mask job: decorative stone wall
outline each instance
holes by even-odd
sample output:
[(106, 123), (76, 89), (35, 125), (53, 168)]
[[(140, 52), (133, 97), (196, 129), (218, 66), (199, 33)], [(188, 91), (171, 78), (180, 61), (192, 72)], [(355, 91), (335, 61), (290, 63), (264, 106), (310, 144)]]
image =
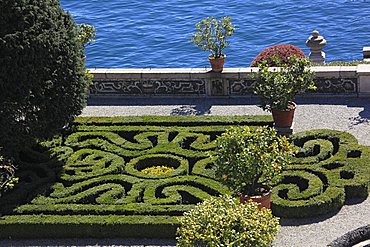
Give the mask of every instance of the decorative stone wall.
[[(177, 69), (91, 69), (90, 71), (94, 76), (94, 81), (90, 88), (90, 97), (154, 96), (171, 96), (182, 97), (186, 96), (207, 97), (218, 97), (216, 96), (230, 97), (253, 96), (253, 89), (255, 82), (253, 74), (258, 68), (227, 68), (221, 73), (210, 72), (208, 69), (191, 68)], [(370, 65), (360, 65), (356, 66), (323, 66), (311, 67), (315, 74), (315, 79), (317, 86), (317, 90), (307, 93), (311, 95), (321, 95), (344, 94), (356, 97), (370, 96)]]
[(194, 95), (205, 95), (205, 85), (206, 83), (204, 79), (124, 79), (126, 80), (118, 79), (110, 79), (108, 80), (95, 80), (93, 85), (91, 88), (90, 93), (94, 95), (100, 94), (115, 95), (139, 95), (143, 94), (144, 95), (151, 94), (155, 95), (159, 94), (170, 95), (179, 95), (183, 94)]

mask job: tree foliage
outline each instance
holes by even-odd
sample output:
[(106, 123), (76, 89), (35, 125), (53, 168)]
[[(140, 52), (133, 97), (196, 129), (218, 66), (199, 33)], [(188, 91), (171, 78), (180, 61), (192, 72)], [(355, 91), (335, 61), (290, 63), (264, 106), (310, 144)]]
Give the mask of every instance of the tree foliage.
[(85, 104), (86, 100), (88, 81), (85, 77), (85, 68), (82, 60), (83, 46), (78, 38), (78, 30), (76, 24), (69, 14), (64, 11), (57, 0), (45, 0), (41, 1), (25, 0), (1, 0), (0, 5), (1, 12), (0, 20), (0, 145), (5, 153), (12, 154), (18, 146), (38, 138), (45, 138), (53, 135), (73, 120), (75, 116), (80, 114)]

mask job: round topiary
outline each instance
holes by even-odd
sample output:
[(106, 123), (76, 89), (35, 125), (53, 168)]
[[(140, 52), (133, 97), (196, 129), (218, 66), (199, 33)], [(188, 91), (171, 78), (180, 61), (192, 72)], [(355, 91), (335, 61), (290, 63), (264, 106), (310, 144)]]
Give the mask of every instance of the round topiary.
[(295, 54), (296, 58), (304, 58), (306, 57), (303, 51), (299, 48), (295, 46), (288, 44), (281, 44), (273, 46), (264, 49), (257, 55), (253, 61), (250, 66), (252, 67), (256, 67), (264, 61), (268, 62), (267, 63), (270, 67), (274, 67), (284, 65), (289, 65), (289, 57)]
[(253, 202), (243, 204), (229, 196), (221, 196), (223, 197), (209, 199), (198, 205), (192, 210), (184, 214), (180, 221), (180, 226), (177, 231), (178, 235), (177, 240), (177, 246), (246, 246), (263, 247), (272, 246), (272, 243), (278, 231), (279, 225), (277, 217), (273, 216), (269, 209), (263, 208), (259, 210), (257, 203)]
[(83, 46), (79, 40), (77, 27), (71, 16), (60, 7), (59, 1), (55, 0), (34, 1), (30, 0), (1, 0), (0, 5), (1, 12), (0, 19), (0, 141), (0, 146), (4, 147), (4, 152), (14, 151), (19, 143), (23, 146), (26, 141), (52, 136), (65, 125), (73, 120), (75, 116), (80, 114), (86, 102), (88, 81), (85, 76), (85, 68), (82, 60)]

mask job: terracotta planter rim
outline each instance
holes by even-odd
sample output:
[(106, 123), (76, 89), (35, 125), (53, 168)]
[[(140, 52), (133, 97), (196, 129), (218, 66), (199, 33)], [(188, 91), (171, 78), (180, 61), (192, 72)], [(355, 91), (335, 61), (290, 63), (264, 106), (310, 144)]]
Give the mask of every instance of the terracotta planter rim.
[(246, 194), (241, 193), (238, 189), (237, 194), (239, 196), (246, 196), (250, 198), (257, 198), (262, 196), (266, 196), (272, 193), (272, 188), (269, 187), (269, 191), (266, 192), (261, 195), (258, 195), (250, 196)]
[(290, 111), (295, 110), (297, 106), (297, 104), (295, 102), (291, 101), (290, 102), (289, 100), (288, 105), (290, 105), (294, 107), (292, 109), (288, 108), (283, 110), (279, 110), (274, 108), (270, 109), (273, 111), (277, 110), (278, 111), (288, 111), (286, 112)]
[(212, 71), (215, 72), (222, 72), (222, 71), (224, 67), (224, 65), (225, 57), (217, 58), (213, 58), (209, 57), (209, 61), (211, 65)]
[(213, 56), (211, 53), (208, 57), (210, 60), (213, 59), (211, 60), (216, 59), (225, 59), (226, 58), (226, 54), (221, 54), (221, 57), (217, 58), (213, 57)]

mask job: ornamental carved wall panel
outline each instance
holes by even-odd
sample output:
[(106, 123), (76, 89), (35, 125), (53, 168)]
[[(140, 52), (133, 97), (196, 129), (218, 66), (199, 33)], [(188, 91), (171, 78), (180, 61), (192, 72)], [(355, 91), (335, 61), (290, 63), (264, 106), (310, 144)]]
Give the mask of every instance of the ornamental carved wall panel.
[(140, 95), (144, 94), (145, 95), (149, 94), (158, 95), (205, 95), (206, 93), (205, 84), (206, 86), (205, 80), (201, 79), (133, 79), (108, 79), (110, 80), (105, 79), (103, 80), (94, 80), (93, 84), (90, 88), (90, 95)]
[[(317, 88), (316, 90), (309, 92), (312, 94), (318, 93), (323, 94), (321, 93), (327, 94), (342, 93), (357, 93), (358, 89), (357, 90), (358, 78), (315, 78), (315, 81)], [(230, 95), (240, 96), (247, 95), (253, 95), (253, 88), (256, 82), (255, 80), (229, 80), (230, 86)]]
[(315, 81), (317, 88), (313, 93), (357, 93), (357, 89), (358, 79), (356, 78), (316, 78)]
[[(206, 73), (203, 78), (178, 78), (152, 79), (148, 78), (144, 79), (118, 79), (95, 79), (93, 83), (90, 87), (90, 96), (106, 96), (113, 95), (117, 96), (142, 95), (167, 95), (180, 96), (184, 95), (203, 96), (249, 96), (253, 95), (253, 91), (256, 81), (251, 79), (230, 78), (234, 75), (221, 74), (223, 75), (219, 77), (210, 77)], [(345, 78), (335, 77), (319, 77), (315, 78), (317, 89), (308, 93), (313, 94), (334, 94), (338, 93), (351, 94), (357, 94), (359, 89), (358, 85), (359, 81), (357, 77), (349, 77)]]
[(249, 95), (253, 94), (253, 88), (256, 82), (255, 80), (247, 79), (243, 80), (229, 80), (230, 86), (230, 95), (240, 96), (245, 95)]

